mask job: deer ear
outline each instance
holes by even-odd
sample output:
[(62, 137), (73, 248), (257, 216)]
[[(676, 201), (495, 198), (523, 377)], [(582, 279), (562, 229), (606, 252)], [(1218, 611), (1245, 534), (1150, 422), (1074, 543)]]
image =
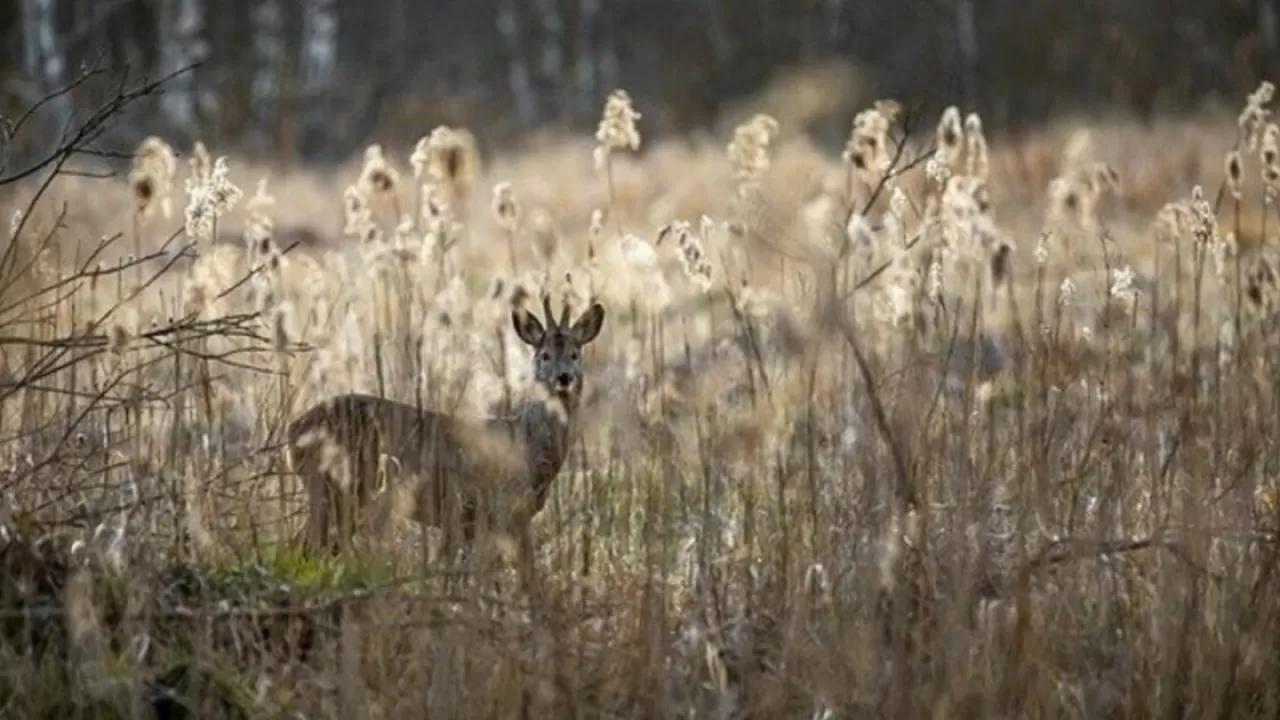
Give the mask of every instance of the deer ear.
[(541, 346), (546, 335), (544, 327), (537, 317), (522, 308), (518, 307), (512, 310), (512, 324), (519, 338), (528, 345), (535, 347)]
[(598, 302), (592, 304), (590, 308), (575, 322), (571, 330), (572, 335), (579, 345), (585, 345), (595, 339), (601, 330), (605, 314), (605, 308)]

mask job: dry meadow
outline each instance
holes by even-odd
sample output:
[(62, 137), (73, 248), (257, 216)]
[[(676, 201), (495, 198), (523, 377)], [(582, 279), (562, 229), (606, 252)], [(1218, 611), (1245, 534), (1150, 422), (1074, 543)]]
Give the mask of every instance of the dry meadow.
[[(489, 157), (464, 128), (436, 128), (414, 148), (377, 148), (329, 175), (281, 170), (153, 139), (140, 146), (127, 179), (55, 174), (9, 193), (0, 283), (0, 717), (447, 717), (970, 718), (1274, 717), (1280, 709), (1280, 593), (1277, 586), (1280, 378), (1276, 370), (1280, 143), (1266, 84), (1237, 111), (1143, 124), (1080, 118), (988, 144), (980, 117), (955, 109), (921, 118), (886, 100), (857, 114), (844, 153), (827, 151), (764, 114), (749, 118), (728, 136), (644, 141), (644, 114), (621, 92), (609, 97), (596, 136), (543, 138)], [(586, 349), (586, 389), (572, 452), (535, 527), (538, 565), (528, 585), (460, 571), (434, 552), (437, 538), (394, 512), (378, 517), (358, 547), (336, 558), (306, 557), (295, 547), (306, 497), (276, 457), (283, 425), (320, 399), (355, 390), (467, 415), (500, 415), (529, 385), (530, 356), (511, 330), (511, 304), (545, 292), (579, 310), (596, 298), (609, 310), (601, 337)]]

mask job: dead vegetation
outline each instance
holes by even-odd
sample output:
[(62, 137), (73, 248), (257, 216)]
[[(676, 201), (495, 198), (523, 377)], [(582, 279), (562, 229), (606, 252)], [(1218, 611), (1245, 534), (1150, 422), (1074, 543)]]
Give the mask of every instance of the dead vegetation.
[[(988, 142), (976, 114), (921, 118), (900, 103), (882, 102), (857, 114), (843, 158), (828, 158), (766, 115), (750, 119), (722, 143), (642, 146), (643, 118), (621, 92), (610, 97), (594, 145), (574, 139), (524, 155), (480, 160), (466, 131), (442, 128), (425, 137), (402, 169), (390, 151), (372, 147), (338, 192), (304, 176), (266, 179), (197, 145), (183, 163), (158, 139), (141, 148), (128, 184), (66, 176), (49, 165), (47, 190), (26, 192), (0, 264), (0, 657), (0, 715), (25, 717), (195, 716), (389, 717), (407, 711), (450, 717), (698, 716), (703, 717), (1273, 717), (1280, 708), (1280, 604), (1275, 586), (1280, 403), (1275, 366), (1277, 137), (1268, 85), (1251, 97), (1235, 131), (1201, 133), (1196, 178), (1165, 177), (1172, 156), (1115, 151), (1106, 126), (1074, 130), (1058, 148)], [(610, 307), (610, 325), (585, 352), (581, 433), (538, 521), (533, 582), (492, 584), (428, 553), (432, 541), (400, 518), (387, 537), (322, 560), (295, 553), (303, 487), (273, 464), (286, 422), (317, 401), (349, 392), (408, 399), (448, 413), (497, 414), (532, 381), (508, 316), (513, 294), (542, 292)], [(1132, 203), (1131, 178), (1170, 188), (1160, 207)], [(64, 197), (71, 215), (44, 217)]]

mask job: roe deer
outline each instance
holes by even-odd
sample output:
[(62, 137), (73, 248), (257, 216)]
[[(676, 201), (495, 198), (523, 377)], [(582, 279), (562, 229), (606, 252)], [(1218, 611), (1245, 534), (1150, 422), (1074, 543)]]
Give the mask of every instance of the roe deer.
[(517, 405), (511, 417), (473, 418), (451, 415), (369, 395), (347, 394), (319, 403), (292, 422), (287, 430), (286, 453), (290, 468), (301, 476), (308, 496), (308, 516), (303, 538), (309, 549), (335, 551), (354, 534), (358, 516), (379, 484), (379, 473), (391, 466), (411, 498), (411, 518), (421, 525), (437, 527), (445, 533), (444, 551), (451, 551), (454, 528), (461, 528), (465, 548), (472, 546), (478, 520), (514, 535), (522, 553), (529, 553), (529, 522), (546, 504), (552, 484), (567, 457), (583, 386), (582, 348), (598, 336), (606, 313), (602, 305), (594, 302), (571, 327), (567, 304), (558, 321), (553, 316), (549, 297), (542, 298), (547, 326), (517, 303), (512, 308), (512, 322), (519, 339), (534, 348), (534, 395)]

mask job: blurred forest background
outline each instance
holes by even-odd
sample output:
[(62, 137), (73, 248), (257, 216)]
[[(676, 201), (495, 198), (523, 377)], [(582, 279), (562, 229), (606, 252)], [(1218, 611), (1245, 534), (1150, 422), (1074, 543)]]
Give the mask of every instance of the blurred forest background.
[[(87, 66), (127, 67), (136, 79), (198, 64), (162, 97), (117, 130), (120, 147), (130, 147), (148, 134), (159, 133), (182, 147), (198, 137), (222, 152), (243, 152), (289, 164), (321, 165), (346, 160), (372, 140), (394, 145), (413, 141), (438, 124), (468, 125), (486, 143), (506, 144), (536, 130), (592, 128), (609, 90), (627, 88), (643, 113), (646, 137), (718, 127), (751, 99), (792, 129), (807, 129), (825, 142), (841, 142), (855, 108), (877, 97), (895, 97), (935, 114), (950, 102), (981, 113), (991, 134), (1015, 132), (1065, 112), (1118, 112), (1146, 119), (1226, 99), (1233, 105), (1262, 78), (1276, 77), (1280, 36), (1280, 0), (418, 0), (9, 0), (0, 4), (0, 111), (10, 120)], [(65, 123), (76, 108), (109, 98), (115, 86), (88, 84), (42, 108), (43, 123)], [(7, 161), (39, 150), (39, 133), (6, 140)]]

